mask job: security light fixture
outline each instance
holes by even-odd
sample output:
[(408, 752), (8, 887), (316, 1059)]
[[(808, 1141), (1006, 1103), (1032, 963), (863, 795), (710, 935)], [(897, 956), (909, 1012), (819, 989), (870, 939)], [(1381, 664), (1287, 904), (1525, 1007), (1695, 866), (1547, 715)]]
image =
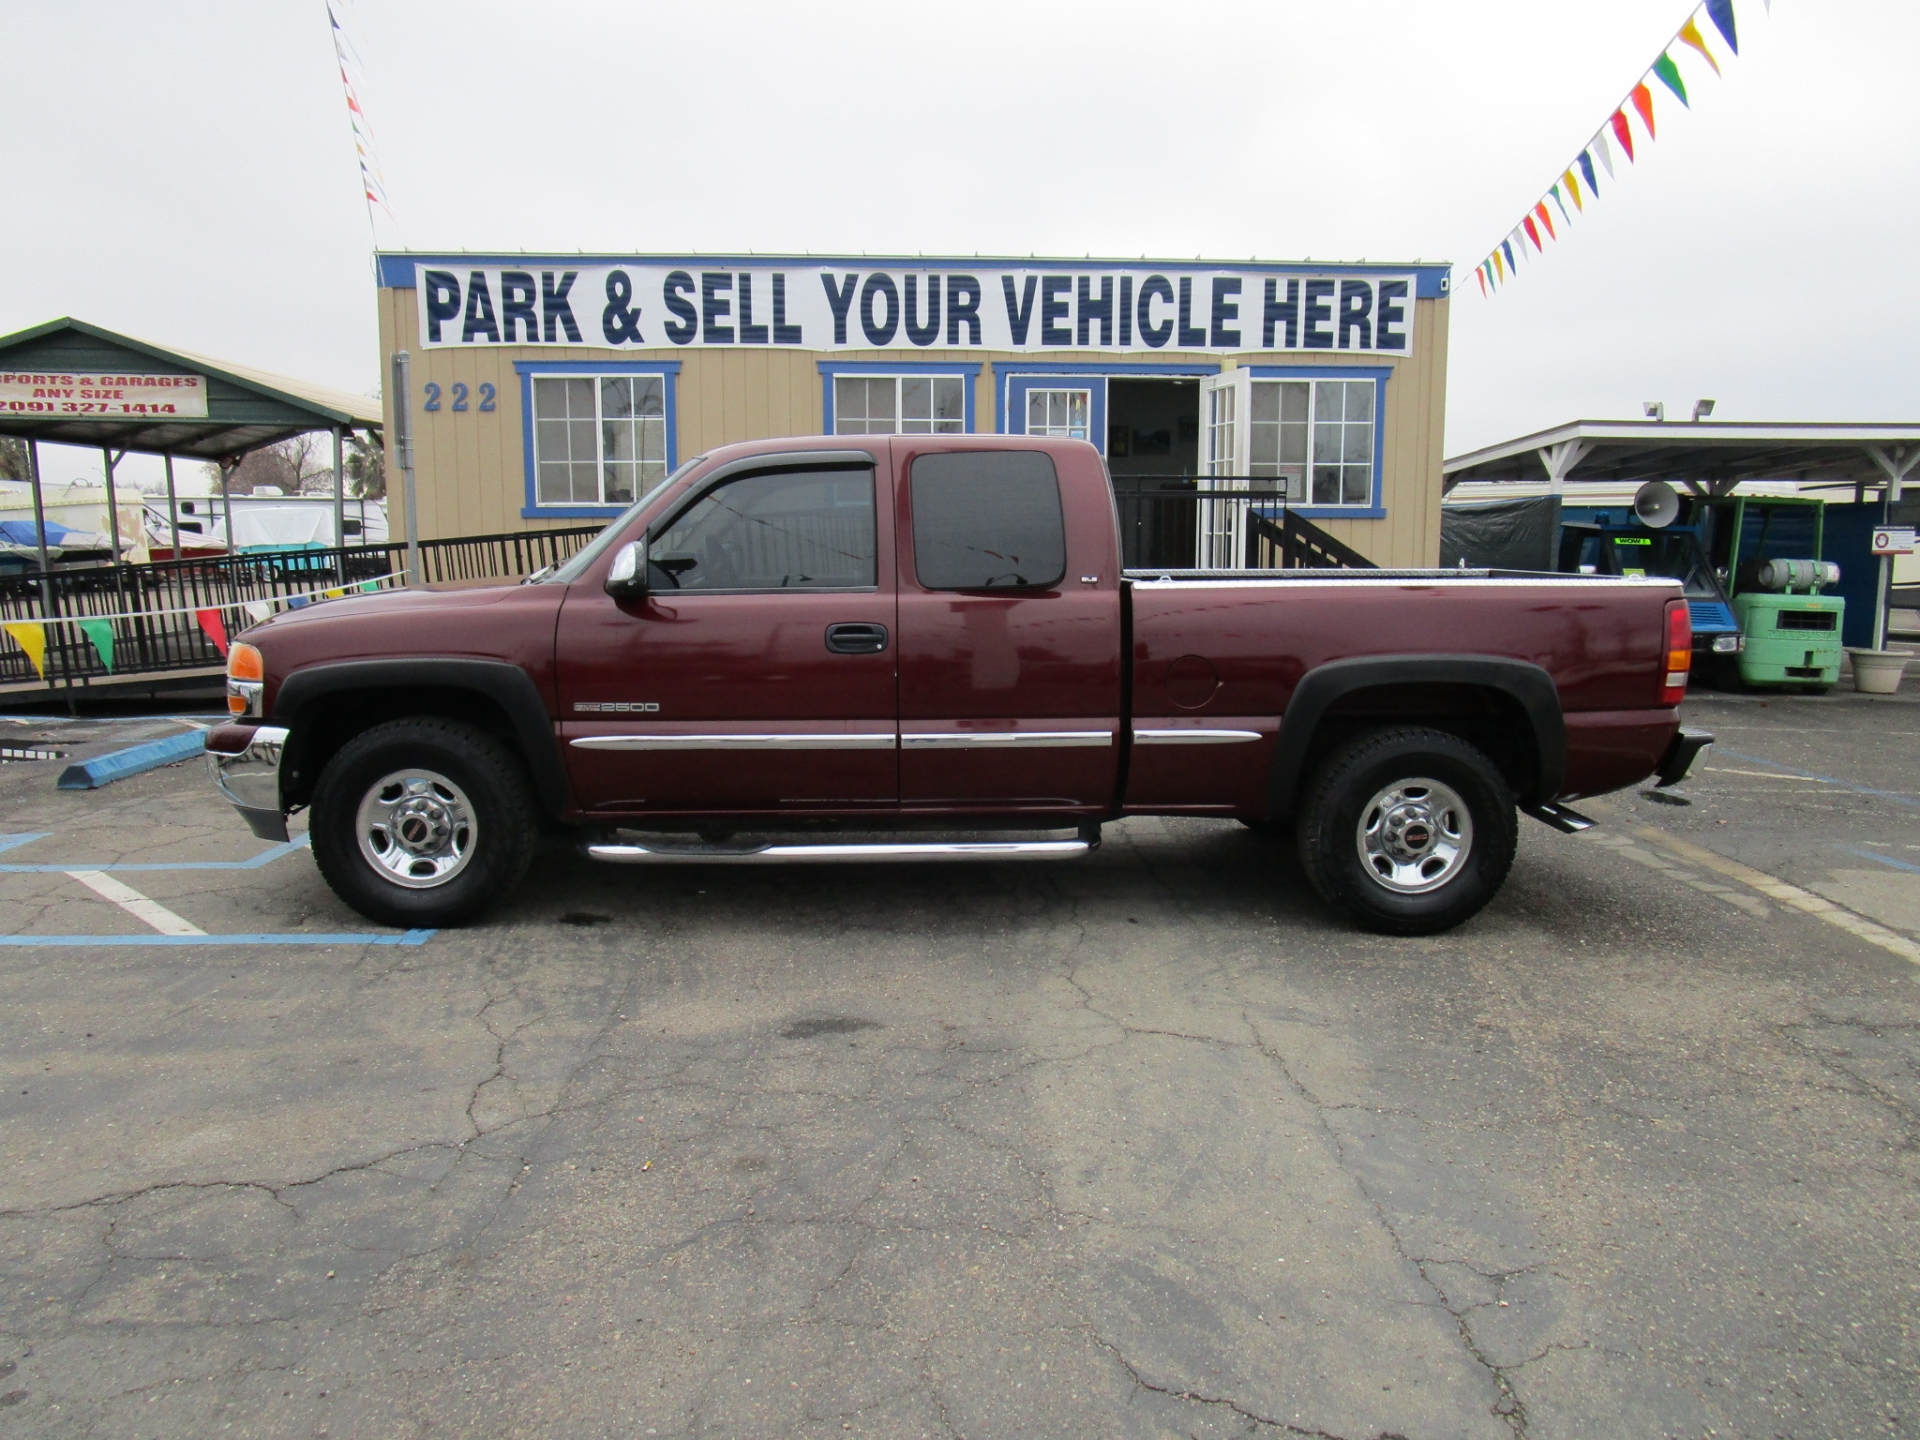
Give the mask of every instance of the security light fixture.
[(1693, 421), (1697, 422), (1712, 415), (1716, 402), (1712, 399), (1698, 399), (1695, 404), (1692, 417)]
[(1643, 402), (1644, 412), (1646, 416), (1658, 422), (1664, 421), (1664, 403), (1657, 401)]

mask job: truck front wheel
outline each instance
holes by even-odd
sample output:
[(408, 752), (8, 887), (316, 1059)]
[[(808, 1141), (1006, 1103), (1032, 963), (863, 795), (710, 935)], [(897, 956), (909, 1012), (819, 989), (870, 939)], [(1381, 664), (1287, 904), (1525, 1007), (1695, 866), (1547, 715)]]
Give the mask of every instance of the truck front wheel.
[(500, 742), (472, 726), (436, 717), (415, 717), (381, 724), (351, 739), (328, 763), (315, 787), (310, 828), (315, 859), (324, 878), (343, 901), (375, 922), (404, 928), (457, 925), (470, 920), (516, 885), (528, 867), (535, 845), (535, 812), (524, 768)]
[(1396, 935), (1430, 934), (1452, 928), (1479, 912), (1503, 885), (1516, 851), (1515, 803), (1497, 767), (1480, 750), (1445, 732), (1422, 728), (1392, 728), (1361, 737), (1334, 754), (1313, 776), (1298, 815), (1298, 851), (1311, 883), (1325, 900), (1369, 929)]

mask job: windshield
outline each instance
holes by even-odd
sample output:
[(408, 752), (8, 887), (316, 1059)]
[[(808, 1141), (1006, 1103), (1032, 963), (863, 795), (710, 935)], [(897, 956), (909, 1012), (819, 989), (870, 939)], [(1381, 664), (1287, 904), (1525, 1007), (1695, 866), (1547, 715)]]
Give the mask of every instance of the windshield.
[(608, 549), (613, 545), (632, 520), (668, 488), (706, 459), (702, 454), (685, 461), (662, 481), (644, 494), (567, 562), (534, 583), (570, 583), (581, 575)]
[(1689, 532), (1669, 531), (1639, 535), (1608, 533), (1588, 535), (1581, 546), (1578, 568), (1584, 572), (1628, 576), (1654, 576), (1680, 580), (1689, 599), (1723, 599), (1696, 537)]

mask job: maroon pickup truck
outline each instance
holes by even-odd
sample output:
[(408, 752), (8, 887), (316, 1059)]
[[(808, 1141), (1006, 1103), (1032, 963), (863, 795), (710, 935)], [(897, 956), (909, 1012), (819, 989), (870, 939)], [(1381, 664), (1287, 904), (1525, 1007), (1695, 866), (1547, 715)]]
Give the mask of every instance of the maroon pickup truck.
[(295, 609), (249, 630), (230, 652), (230, 723), (208, 738), (214, 778), (260, 837), (287, 839), (286, 816), (308, 806), (314, 858), (331, 887), (361, 914), (395, 926), (448, 925), (471, 919), (522, 879), (542, 830), (572, 830), (593, 859), (633, 863), (1071, 858), (1097, 847), (1101, 824), (1131, 815), (1220, 816), (1264, 830), (1293, 824), (1306, 873), (1323, 898), (1367, 926), (1396, 934), (1431, 933), (1471, 917), (1498, 891), (1513, 861), (1518, 810), (1565, 830), (1589, 824), (1562, 803), (1643, 780), (1678, 781), (1708, 737), (1678, 725), (1691, 651), (1687, 605), (1674, 582), (1436, 570), (1122, 571), (1115, 502), (1101, 456), (1084, 442), (967, 435), (797, 439), (732, 445), (686, 463), (563, 566), (518, 584), (385, 593)]

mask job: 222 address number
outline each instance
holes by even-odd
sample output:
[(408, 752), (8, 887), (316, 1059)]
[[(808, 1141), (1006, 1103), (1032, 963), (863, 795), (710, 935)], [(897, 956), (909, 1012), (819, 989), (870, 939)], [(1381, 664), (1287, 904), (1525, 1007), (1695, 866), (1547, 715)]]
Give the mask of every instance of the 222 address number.
[[(457, 382), (450, 387), (449, 409), (455, 413), (469, 411), (469, 388), (465, 383)], [(438, 383), (428, 382), (423, 386), (427, 397), (422, 409), (429, 412), (436, 412), (442, 409), (442, 388)], [(476, 408), (481, 412), (493, 412), (496, 408), (496, 389), (494, 385), (482, 382), (479, 386), (479, 401)]]

